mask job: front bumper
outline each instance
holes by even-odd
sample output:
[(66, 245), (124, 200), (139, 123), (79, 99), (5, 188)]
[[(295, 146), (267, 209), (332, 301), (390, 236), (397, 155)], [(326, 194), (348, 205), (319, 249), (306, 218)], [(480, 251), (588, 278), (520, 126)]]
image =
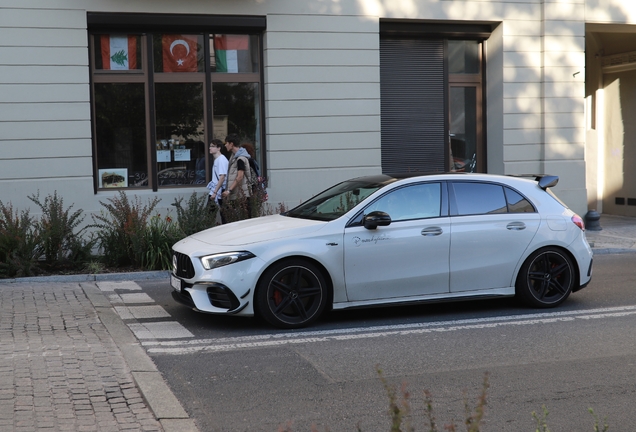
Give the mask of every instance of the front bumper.
[(206, 270), (202, 265), (199, 259), (175, 251), (174, 270), (170, 277), (173, 291), (172, 295), (175, 301), (196, 311), (214, 314), (235, 314), (249, 316), (254, 315), (253, 304), (253, 294), (262, 266), (262, 261), (255, 257), (210, 270)]
[(237, 314), (244, 310), (250, 303), (248, 297), (252, 290), (249, 290), (240, 298), (230, 289), (223, 284), (212, 282), (190, 283), (183, 279), (171, 274), (172, 297), (179, 303), (198, 311), (203, 312), (219, 314)]

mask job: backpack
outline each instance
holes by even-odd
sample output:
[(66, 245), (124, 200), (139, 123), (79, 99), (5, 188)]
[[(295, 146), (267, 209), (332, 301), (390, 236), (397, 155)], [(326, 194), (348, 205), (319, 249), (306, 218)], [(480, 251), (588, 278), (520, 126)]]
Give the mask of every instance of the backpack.
[[(255, 167), (255, 161), (250, 158), (243, 156), (239, 157), (247, 160), (247, 166), (249, 166), (249, 172), (246, 171), (246, 179), (249, 190), (251, 194), (253, 194), (258, 184), (258, 180), (259, 176), (258, 177), (257, 171)], [(243, 160), (244, 164), (246, 161)]]

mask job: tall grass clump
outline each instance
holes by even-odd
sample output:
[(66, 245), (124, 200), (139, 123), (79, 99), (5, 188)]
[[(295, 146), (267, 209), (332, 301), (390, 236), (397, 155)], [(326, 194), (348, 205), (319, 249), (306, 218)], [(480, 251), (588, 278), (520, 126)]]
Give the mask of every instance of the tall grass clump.
[(217, 214), (219, 210), (218, 206), (213, 202), (209, 203), (208, 194), (198, 194), (194, 191), (184, 206), (182, 197), (177, 197), (171, 205), (176, 207), (177, 219), (178, 226), (183, 233), (183, 237), (191, 235), (195, 233), (212, 227), (216, 225)]
[(65, 209), (63, 199), (57, 195), (57, 191), (40, 201), (39, 192), (28, 197), (32, 201), (41, 209), (42, 215), (38, 223), (40, 238), (38, 249), (44, 259), (43, 264), (48, 271), (72, 268), (80, 268), (91, 259), (93, 247), (95, 243), (91, 235), (86, 239), (86, 227), (79, 228), (84, 219), (82, 210), (77, 210), (71, 213), (73, 205)]
[(161, 199), (155, 197), (143, 206), (140, 199), (137, 195), (131, 201), (123, 191), (119, 191), (117, 196), (107, 199), (107, 202), (99, 201), (105, 210), (96, 215), (92, 215), (94, 223), (90, 226), (96, 229), (97, 243), (102, 253), (106, 264), (112, 266), (133, 266), (141, 268), (145, 262), (146, 242), (146, 226), (151, 215)]
[(171, 268), (172, 245), (183, 238), (185, 236), (179, 227), (169, 215), (163, 218), (159, 214), (151, 217), (149, 222), (144, 231), (144, 237), (145, 251), (142, 252), (141, 261), (142, 268), (149, 270), (166, 270)]
[(40, 255), (40, 237), (39, 228), (34, 219), (30, 215), (28, 210), (14, 211), (13, 207), (10, 203), (5, 206), (0, 200), (0, 276), (5, 277), (24, 277), (31, 276), (38, 273), (39, 269), (37, 263), (38, 258)]

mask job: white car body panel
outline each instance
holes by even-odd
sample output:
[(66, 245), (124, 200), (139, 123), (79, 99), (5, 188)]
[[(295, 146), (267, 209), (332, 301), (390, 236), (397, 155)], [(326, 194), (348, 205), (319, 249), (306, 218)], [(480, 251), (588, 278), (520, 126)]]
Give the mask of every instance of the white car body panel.
[[(344, 237), (346, 289), (349, 301), (361, 301), (392, 298), (426, 294), (448, 293), (449, 289), (448, 281), (450, 236), (450, 221), (448, 217), (395, 222), (388, 226), (372, 230), (361, 227), (350, 227), (346, 229)], [(422, 232), (435, 227), (440, 234), (436, 235), (423, 235)]]
[(450, 291), (454, 292), (478, 290), (513, 286), (515, 270), (524, 253), (538, 231), (540, 224), (540, 215), (536, 213), (519, 213), (517, 214), (499, 214), (489, 215), (486, 219), (482, 215), (453, 217), (451, 227), (452, 236), (450, 262)]

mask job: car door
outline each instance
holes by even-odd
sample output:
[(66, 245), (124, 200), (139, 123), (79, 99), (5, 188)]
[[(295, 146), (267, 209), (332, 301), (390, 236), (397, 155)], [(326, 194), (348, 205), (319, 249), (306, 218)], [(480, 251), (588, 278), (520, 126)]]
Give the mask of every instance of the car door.
[(356, 220), (361, 220), (364, 214), (368, 214), (373, 211), (384, 211), (392, 217), (390, 225), (371, 230), (366, 228), (359, 223), (348, 226), (345, 230), (344, 239), (344, 263), (346, 288), (349, 301), (360, 301), (444, 293), (449, 291), (448, 279), (450, 236), (450, 223), (446, 209), (442, 210), (442, 202), (446, 203), (441, 181), (411, 185), (394, 189), (370, 204)]
[(517, 192), (505, 186), (499, 184), (476, 182), (453, 182), (448, 185), (451, 205), (450, 286), (450, 292), (456, 292), (508, 287), (514, 285), (513, 275), (520, 258), (534, 237), (540, 224), (540, 216), (531, 203)]

